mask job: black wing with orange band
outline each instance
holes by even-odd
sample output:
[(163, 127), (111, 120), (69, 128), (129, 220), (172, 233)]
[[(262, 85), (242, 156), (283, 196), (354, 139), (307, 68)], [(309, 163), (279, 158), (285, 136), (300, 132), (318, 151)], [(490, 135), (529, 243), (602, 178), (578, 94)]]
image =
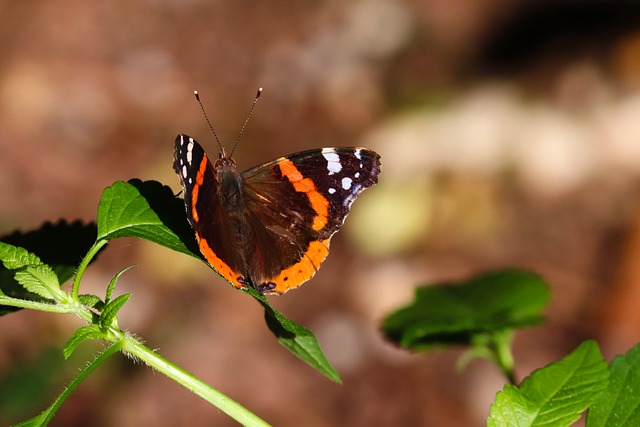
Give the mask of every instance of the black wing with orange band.
[(245, 188), (246, 218), (252, 229), (258, 230), (255, 234), (255, 245), (247, 255), (247, 259), (255, 260), (249, 266), (254, 286), (262, 292), (280, 294), (299, 286), (313, 276), (328, 255), (330, 238), (343, 224), (353, 202), (363, 190), (375, 184), (380, 170), (379, 155), (371, 150), (360, 148), (324, 148), (297, 153), (246, 171), (242, 175)]

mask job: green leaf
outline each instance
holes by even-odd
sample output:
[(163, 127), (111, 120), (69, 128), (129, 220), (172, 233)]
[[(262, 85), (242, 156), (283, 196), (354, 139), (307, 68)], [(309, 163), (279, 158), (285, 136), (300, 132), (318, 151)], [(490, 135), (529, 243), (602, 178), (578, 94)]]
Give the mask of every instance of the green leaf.
[(46, 299), (58, 299), (60, 292), (60, 287), (57, 276), (49, 266), (43, 264), (39, 265), (30, 265), (23, 268), (15, 274), (15, 280), (28, 291)]
[(26, 249), (8, 244), (4, 242), (0, 242), (0, 260), (5, 268), (9, 270), (14, 270), (31, 265), (41, 265), (42, 261), (34, 254), (30, 253)]
[(578, 419), (594, 400), (607, 386), (609, 371), (595, 341), (586, 341), (565, 358), (535, 371), (518, 386), (507, 385), (497, 395), (491, 409), (491, 414), (486, 424), (490, 427), (515, 427), (534, 426), (557, 427), (568, 426)]
[(182, 200), (175, 197), (170, 188), (155, 181), (148, 181), (132, 180), (127, 183), (121, 181), (115, 183), (103, 191), (98, 210), (98, 239), (108, 240), (121, 237), (134, 237), (148, 240), (159, 244), (168, 248), (202, 260), (195, 238), (194, 233), (186, 219), (184, 204)]
[(415, 299), (411, 304), (389, 315), (383, 322), (382, 329), (388, 339), (403, 347), (415, 350), (427, 350), (437, 346), (471, 345), (478, 341), (479, 336), (498, 332), (508, 329), (534, 326), (544, 321), (541, 313), (551, 296), (548, 287), (541, 277), (526, 271), (510, 269), (487, 273), (462, 282), (421, 287), (416, 290)]
[(636, 345), (623, 356), (616, 356), (610, 366), (610, 373), (609, 384), (607, 388), (592, 405), (588, 412), (586, 426), (591, 427), (605, 426), (609, 427), (626, 426), (640, 426), (640, 345)]
[(78, 345), (86, 340), (91, 339), (100, 339), (104, 338), (104, 334), (97, 325), (90, 325), (79, 328), (75, 332), (66, 343), (63, 350), (64, 359), (68, 359)]
[(315, 336), (311, 331), (292, 321), (286, 318), (283, 314), (272, 308), (264, 296), (260, 294), (252, 288), (243, 291), (253, 297), (265, 308), (265, 318), (267, 325), (272, 332), (283, 346), (296, 356), (304, 361), (331, 380), (337, 383), (341, 383), (342, 381), (339, 374), (326, 358)]
[[(31, 265), (48, 264), (57, 276), (61, 285), (73, 277), (78, 264), (95, 240), (97, 231), (95, 224), (84, 224), (79, 221), (68, 223), (62, 220), (55, 223), (45, 222), (40, 228), (26, 232), (16, 232), (0, 237), (0, 259), (8, 261), (4, 268), (0, 267), (0, 291), (11, 297), (42, 302), (42, 297), (27, 291), (14, 280), (14, 273), (8, 271)], [(0, 315), (7, 314), (19, 310), (19, 308), (0, 305)]]
[(119, 271), (111, 280), (108, 286), (106, 291), (105, 302), (107, 304), (110, 302), (112, 294), (115, 289), (116, 283), (120, 276), (128, 270), (136, 266), (134, 265), (130, 265)]
[(69, 223), (63, 219), (55, 223), (45, 222), (40, 228), (26, 232), (16, 232), (0, 237), (0, 241), (23, 248), (39, 257), (45, 263), (51, 266), (58, 276), (61, 284), (72, 278), (74, 270), (84, 255), (95, 241), (97, 230), (96, 225), (92, 223), (87, 224), (77, 221)]
[(88, 307), (91, 307), (100, 310), (102, 310), (104, 306), (104, 303), (98, 296), (90, 294), (83, 294), (78, 296), (80, 303)]
[[(3, 265), (0, 269), (0, 293), (10, 297), (34, 301), (44, 302), (46, 299), (39, 295), (28, 291), (24, 286), (17, 281), (15, 277), (16, 273), (14, 270), (20, 269), (32, 265), (42, 265), (42, 261), (34, 254), (30, 253), (26, 249), (2, 242), (0, 242), (0, 261)], [(0, 305), (0, 316), (17, 311), (19, 308), (8, 306)]]
[(47, 424), (44, 419), (46, 417), (42, 414), (33, 418), (15, 425), (12, 427), (38, 427), (47, 425)]
[(112, 324), (114, 320), (116, 315), (123, 305), (128, 301), (132, 294), (124, 294), (117, 297), (108, 303), (105, 307), (100, 317), (100, 329), (105, 332)]

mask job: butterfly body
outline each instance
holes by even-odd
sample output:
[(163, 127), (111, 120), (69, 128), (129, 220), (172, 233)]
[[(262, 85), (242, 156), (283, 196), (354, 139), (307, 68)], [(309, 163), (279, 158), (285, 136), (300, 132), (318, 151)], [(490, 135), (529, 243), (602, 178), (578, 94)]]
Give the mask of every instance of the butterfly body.
[(212, 164), (203, 148), (192, 138), (183, 134), (176, 137), (174, 167), (182, 183), (187, 217), (195, 233), (202, 255), (217, 272), (237, 288), (253, 287), (263, 294), (281, 294), (300, 285), (311, 278), (328, 255), (330, 238), (342, 225), (351, 205), (361, 191), (375, 184), (380, 170), (379, 154), (365, 148), (326, 148), (310, 150), (286, 156), (239, 173), (234, 160), (223, 151), (218, 159)]

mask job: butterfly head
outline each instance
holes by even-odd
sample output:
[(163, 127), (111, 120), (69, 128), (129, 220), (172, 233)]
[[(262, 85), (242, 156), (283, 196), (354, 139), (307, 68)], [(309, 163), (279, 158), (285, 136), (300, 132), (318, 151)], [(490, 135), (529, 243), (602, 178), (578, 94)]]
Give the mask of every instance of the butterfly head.
[(223, 147), (219, 158), (214, 162), (214, 167), (216, 171), (236, 171), (236, 165), (235, 161), (231, 156), (227, 156), (227, 155)]

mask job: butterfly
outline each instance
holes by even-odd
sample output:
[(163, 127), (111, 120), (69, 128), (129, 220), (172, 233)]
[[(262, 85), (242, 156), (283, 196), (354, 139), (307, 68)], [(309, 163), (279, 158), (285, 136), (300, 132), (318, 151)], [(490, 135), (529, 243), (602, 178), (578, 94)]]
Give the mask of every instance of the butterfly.
[(352, 204), (361, 192), (377, 183), (380, 170), (380, 156), (372, 150), (359, 147), (337, 147), (313, 149), (288, 155), (239, 173), (234, 159), (221, 147), (220, 157), (212, 163), (202, 146), (191, 137), (180, 133), (175, 140), (174, 168), (182, 184), (187, 218), (195, 234), (201, 254), (219, 274), (237, 288), (252, 287), (262, 294), (281, 294), (299, 286), (313, 277), (328, 254), (331, 237), (341, 228)]

